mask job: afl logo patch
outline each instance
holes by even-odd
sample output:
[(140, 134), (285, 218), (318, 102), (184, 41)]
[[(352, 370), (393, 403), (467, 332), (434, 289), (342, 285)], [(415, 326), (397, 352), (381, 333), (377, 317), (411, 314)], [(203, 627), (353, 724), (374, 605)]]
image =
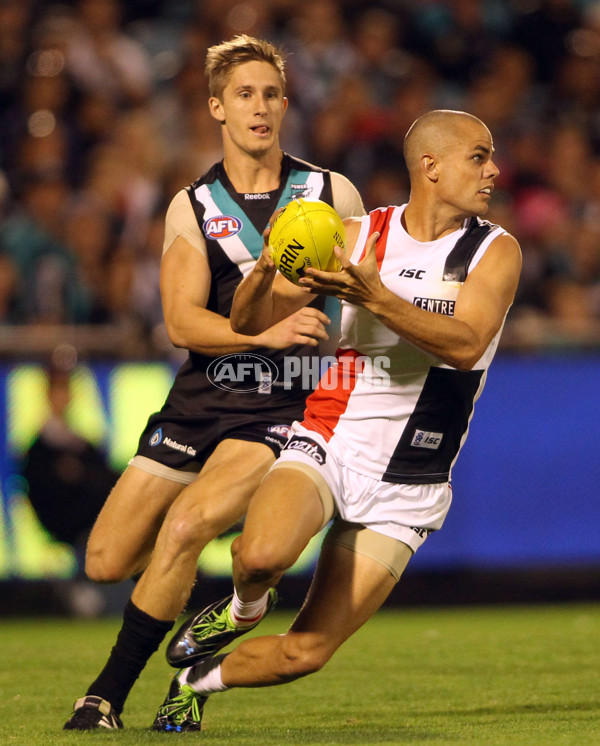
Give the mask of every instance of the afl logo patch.
[(152, 435), (149, 440), (149, 445), (153, 447), (159, 445), (162, 441), (163, 437), (162, 428), (159, 427)]
[(291, 432), (291, 426), (287, 425), (274, 425), (269, 427), (268, 428), (268, 432), (280, 435), (286, 438), (288, 438)]
[(227, 215), (220, 215), (222, 216), (213, 217), (205, 221), (203, 225), (203, 230), (206, 236), (213, 239), (223, 239), (231, 237), (237, 234), (242, 228), (242, 221), (235, 216)]
[(207, 368), (206, 373), (208, 380), (219, 389), (241, 393), (255, 392), (262, 393), (270, 393), (272, 383), (277, 379), (279, 372), (274, 362), (262, 356), (252, 353), (232, 353), (213, 360)]

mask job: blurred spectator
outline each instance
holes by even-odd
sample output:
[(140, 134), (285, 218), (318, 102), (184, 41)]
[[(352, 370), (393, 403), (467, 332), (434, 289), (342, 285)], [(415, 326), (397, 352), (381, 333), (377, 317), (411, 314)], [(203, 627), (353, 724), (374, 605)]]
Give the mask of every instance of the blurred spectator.
[(27, 133), (20, 139), (15, 150), (16, 166), (13, 172), (13, 185), (18, 191), (23, 181), (35, 175), (50, 177), (50, 174), (64, 180), (65, 190), (69, 188), (67, 168), (69, 141), (68, 135), (63, 126), (54, 123), (46, 132), (34, 134)]
[(438, 86), (439, 80), (434, 72), (426, 62), (417, 59), (412, 61), (409, 69), (388, 104), (385, 114), (377, 112), (385, 127), (379, 136), (352, 144), (348, 151), (351, 155), (351, 166), (345, 170), (363, 192), (369, 193), (372, 184), (376, 185), (382, 172), (394, 171), (394, 192), (382, 201), (386, 194), (377, 189), (379, 201), (371, 201), (363, 194), (365, 207), (371, 209), (388, 202), (401, 193), (408, 194), (408, 177), (404, 162), (403, 145), (405, 135), (413, 121), (428, 110), (440, 107)]
[(581, 126), (586, 128), (595, 145), (596, 149), (600, 147), (600, 54), (596, 57), (587, 57), (575, 55), (569, 55), (564, 57), (557, 70), (549, 95), (548, 116), (551, 121), (558, 122), (576, 122)]
[(72, 372), (60, 366), (50, 365), (47, 370), (47, 393), (50, 415), (24, 457), (23, 472), (29, 487), (29, 499), (40, 521), (56, 540), (70, 544), (81, 553), (95, 519), (118, 475), (108, 466), (106, 456), (98, 448), (75, 433), (68, 424), (67, 414), (71, 398)]
[(131, 256), (129, 295), (129, 309), (145, 332), (146, 336), (157, 344), (161, 344), (165, 334), (161, 299), (159, 287), (160, 265), (162, 256), (164, 233), (164, 209), (159, 208), (149, 220), (144, 242), (144, 249), (140, 248)]
[(359, 15), (354, 24), (354, 42), (358, 58), (357, 63), (360, 72), (369, 87), (370, 100), (373, 107), (386, 107), (393, 96), (398, 85), (405, 77), (413, 64), (413, 56), (399, 45), (400, 40), (405, 41), (408, 21), (405, 13), (394, 13), (383, 8), (371, 7)]
[(61, 174), (50, 171), (23, 175), (18, 209), (14, 210), (3, 222), (0, 228), (0, 252), (9, 257), (18, 271), (19, 287), (16, 301), (18, 322), (54, 324), (87, 321), (87, 303), (76, 276), (75, 260), (63, 240), (63, 217), (69, 193), (67, 184)]
[(74, 14), (64, 16), (62, 25), (64, 49), (67, 68), (81, 90), (104, 94), (120, 105), (140, 105), (146, 102), (152, 92), (153, 83), (150, 58), (145, 49), (132, 37), (123, 31), (123, 4), (117, 0), (77, 0)]
[[(494, 134), (494, 142), (499, 142), (517, 127), (521, 128), (532, 123), (538, 123), (543, 104), (543, 96), (535, 81), (533, 58), (528, 52), (513, 45), (502, 43), (491, 51), (487, 59), (473, 70), (466, 92), (465, 108), (486, 122)], [(499, 150), (504, 151), (504, 144)]]
[(500, 173), (492, 206), (503, 226), (511, 222), (524, 250), (523, 276), (508, 326), (523, 324), (528, 340), (548, 339), (546, 324), (600, 325), (597, 227), (600, 220), (600, 0), (535, 0), (531, 2), (449, 0), (383, 0), (366, 5), (358, 0), (216, 0), (164, 2), (160, 0), (81, 0), (35, 3), (30, 0), (0, 0), (0, 168), (6, 184), (0, 228), (0, 318), (3, 323), (128, 323), (139, 329), (141, 349), (151, 349), (162, 319), (157, 297), (161, 211), (166, 195), (193, 181), (211, 165), (220, 146), (218, 127), (208, 113), (203, 69), (206, 47), (242, 31), (272, 38), (287, 49), (289, 106), (283, 148), (342, 172), (360, 186), (367, 207), (404, 201), (407, 187), (402, 149), (405, 132), (417, 117), (431, 108), (463, 108), (489, 122), (498, 148)]
[(221, 39), (228, 39), (237, 34), (246, 34), (260, 38), (266, 38), (273, 37), (275, 31), (272, 19), (270, 4), (267, 0), (206, 0), (203, 4), (203, 12), (214, 22), (217, 35)]
[(67, 110), (71, 93), (69, 82), (65, 75), (59, 72), (51, 74), (40, 74), (34, 72), (24, 76), (21, 82), (20, 94), (11, 105), (3, 108), (0, 115), (2, 152), (2, 161), (6, 169), (46, 167), (46, 163), (35, 160), (35, 156), (26, 165), (18, 158), (23, 147), (20, 143), (27, 139), (45, 148), (44, 161), (52, 160), (58, 163), (59, 167), (66, 167), (69, 158), (73, 129)]
[(536, 78), (543, 83), (551, 83), (557, 70), (567, 52), (566, 40), (571, 32), (578, 28), (581, 22), (580, 5), (576, 0), (540, 0), (533, 3), (515, 3), (514, 30), (512, 34), (513, 41), (520, 47), (529, 51), (536, 63)]
[[(47, 396), (49, 408), (48, 418), (23, 458), (22, 473), (27, 481), (29, 500), (40, 522), (55, 540), (66, 543), (74, 549), (78, 567), (75, 579), (56, 588), (69, 612), (84, 616), (94, 616), (102, 611), (105, 603), (102, 595), (94, 585), (85, 579), (84, 568), (85, 547), (88, 535), (108, 493), (119, 476), (108, 464), (105, 454), (98, 448), (74, 432), (68, 422), (68, 410), (72, 395), (72, 378), (76, 355), (60, 354), (69, 351), (58, 349), (47, 369)], [(67, 366), (65, 360), (71, 361)]]
[(0, 253), (0, 324), (14, 323), (18, 318), (16, 311), (19, 281), (19, 274), (14, 262), (6, 255)]
[[(371, 139), (363, 128), (364, 104), (368, 91), (365, 83), (359, 75), (349, 76), (339, 78), (337, 87), (331, 91), (328, 104), (321, 107), (315, 114), (308, 129), (310, 136), (310, 143), (308, 147), (309, 159), (321, 163), (323, 167), (339, 171), (351, 177), (355, 170), (352, 162), (356, 157), (356, 148), (360, 148), (360, 140), (367, 141)], [(369, 109), (371, 126), (384, 128), (377, 122), (386, 115)]]
[(20, 95), (20, 89), (27, 52), (28, 37), (26, 30), (31, 21), (32, 13), (32, 0), (3, 0), (0, 4), (0, 111), (4, 111), (8, 107), (16, 103)]
[(339, 0), (306, 0), (295, 6), (295, 14), (284, 30), (283, 37), (284, 47), (288, 53), (287, 73), (291, 106), (299, 108), (303, 116), (310, 118), (316, 114), (321, 107), (328, 104), (337, 89), (341, 79), (356, 71), (357, 65), (357, 54), (349, 38)]
[(80, 198), (67, 207), (64, 217), (64, 236), (65, 244), (75, 258), (77, 278), (86, 302), (87, 323), (107, 323), (117, 321), (120, 316), (128, 311), (128, 302), (131, 271), (128, 252), (116, 237), (111, 215), (102, 203), (89, 195), (82, 194)]
[(589, 193), (587, 179), (582, 179), (582, 175), (589, 169), (589, 165), (593, 162), (593, 152), (589, 134), (585, 127), (573, 122), (566, 122), (552, 129), (546, 140), (547, 181), (563, 198), (571, 203), (571, 211), (579, 212)]
[(411, 7), (416, 19), (416, 28), (419, 33), (415, 40), (421, 54), (426, 53), (447, 84), (462, 86), (468, 83), (474, 70), (489, 58), (495, 47), (508, 35), (510, 28), (510, 17), (505, 4), (499, 0), (432, 0), (426, 3), (412, 3)]
[(390, 165), (389, 167), (380, 169), (371, 175), (363, 190), (363, 201), (367, 210), (375, 208), (384, 204), (400, 205), (405, 203), (408, 199), (408, 176), (405, 167), (400, 168), (397, 164), (395, 168)]
[(121, 115), (112, 126), (110, 139), (97, 145), (90, 153), (89, 168), (83, 185), (85, 191), (104, 202), (105, 208), (111, 212), (119, 229), (115, 237), (135, 247), (144, 237), (150, 217), (162, 198), (162, 178), (166, 169), (168, 148), (148, 110), (144, 109), (135, 109)]
[(115, 149), (106, 151), (119, 161), (119, 175), (122, 180), (115, 185), (123, 218), (123, 239), (134, 246), (144, 236), (150, 216), (161, 199), (161, 179), (167, 163), (167, 143), (163, 138), (149, 110), (145, 108), (136, 108), (128, 111), (120, 116), (113, 126), (110, 142)]

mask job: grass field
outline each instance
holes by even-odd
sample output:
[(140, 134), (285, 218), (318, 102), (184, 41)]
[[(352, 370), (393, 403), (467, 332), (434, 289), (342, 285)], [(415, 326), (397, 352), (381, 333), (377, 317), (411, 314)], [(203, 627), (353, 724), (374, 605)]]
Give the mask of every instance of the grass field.
[[(234, 745), (257, 744), (422, 744), (600, 744), (600, 605), (384, 610), (343, 647), (325, 669), (312, 677), (284, 686), (258, 690), (237, 690), (214, 696), (207, 703), (202, 734), (158, 734), (148, 730), (172, 676), (161, 651), (152, 660), (132, 692), (124, 712), (125, 730), (85, 733), (61, 731), (74, 699), (81, 695), (102, 664), (119, 625), (116, 619), (86, 621), (45, 618), (0, 621), (2, 648), (0, 656), (0, 745), (36, 746), (94, 744), (154, 744), (168, 740)], [(292, 617), (279, 611), (267, 619), (260, 628), (263, 632), (282, 632)]]

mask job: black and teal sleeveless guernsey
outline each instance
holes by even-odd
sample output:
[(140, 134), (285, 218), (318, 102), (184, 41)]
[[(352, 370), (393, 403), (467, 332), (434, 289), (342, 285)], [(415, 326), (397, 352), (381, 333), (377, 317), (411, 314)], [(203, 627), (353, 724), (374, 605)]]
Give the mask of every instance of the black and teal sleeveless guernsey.
[[(330, 172), (284, 154), (279, 188), (271, 192), (259, 193), (236, 193), (221, 162), (217, 163), (202, 177), (187, 188), (198, 226), (205, 239), (211, 279), (207, 309), (228, 318), (236, 288), (253, 267), (262, 250), (262, 234), (273, 212), (297, 197), (320, 199), (332, 205), (333, 199)], [(178, 372), (166, 403), (184, 414), (195, 414), (235, 409), (239, 413), (268, 415), (284, 409), (287, 419), (301, 418), (305, 398), (311, 392), (307, 385), (319, 376), (301, 374), (318, 363), (316, 347), (297, 345), (284, 350), (258, 348), (242, 353), (211, 357), (190, 351), (189, 356)]]

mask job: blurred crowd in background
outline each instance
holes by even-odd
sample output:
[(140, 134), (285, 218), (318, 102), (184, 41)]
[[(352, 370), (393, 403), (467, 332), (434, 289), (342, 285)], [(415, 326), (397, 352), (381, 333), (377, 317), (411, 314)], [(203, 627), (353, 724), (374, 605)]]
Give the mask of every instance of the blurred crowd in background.
[(600, 345), (600, 1), (585, 0), (307, 0), (79, 0), (60, 2), (0, 0), (0, 337), (15, 339), (66, 325), (85, 328), (91, 344), (107, 327), (114, 342), (124, 333), (129, 356), (154, 356), (170, 349), (164, 334), (158, 283), (165, 209), (174, 194), (204, 173), (222, 155), (219, 129), (208, 112), (204, 64), (206, 47), (245, 32), (281, 44), (287, 53), (289, 107), (281, 139), (283, 148), (294, 155), (346, 174), (360, 189), (367, 209), (406, 201), (409, 185), (402, 155), (403, 136), (416, 117), (432, 108), (464, 109), (483, 119), (492, 131), (500, 174), (488, 218), (512, 232), (521, 243), (524, 257), (522, 281), (503, 339), (508, 346)]

